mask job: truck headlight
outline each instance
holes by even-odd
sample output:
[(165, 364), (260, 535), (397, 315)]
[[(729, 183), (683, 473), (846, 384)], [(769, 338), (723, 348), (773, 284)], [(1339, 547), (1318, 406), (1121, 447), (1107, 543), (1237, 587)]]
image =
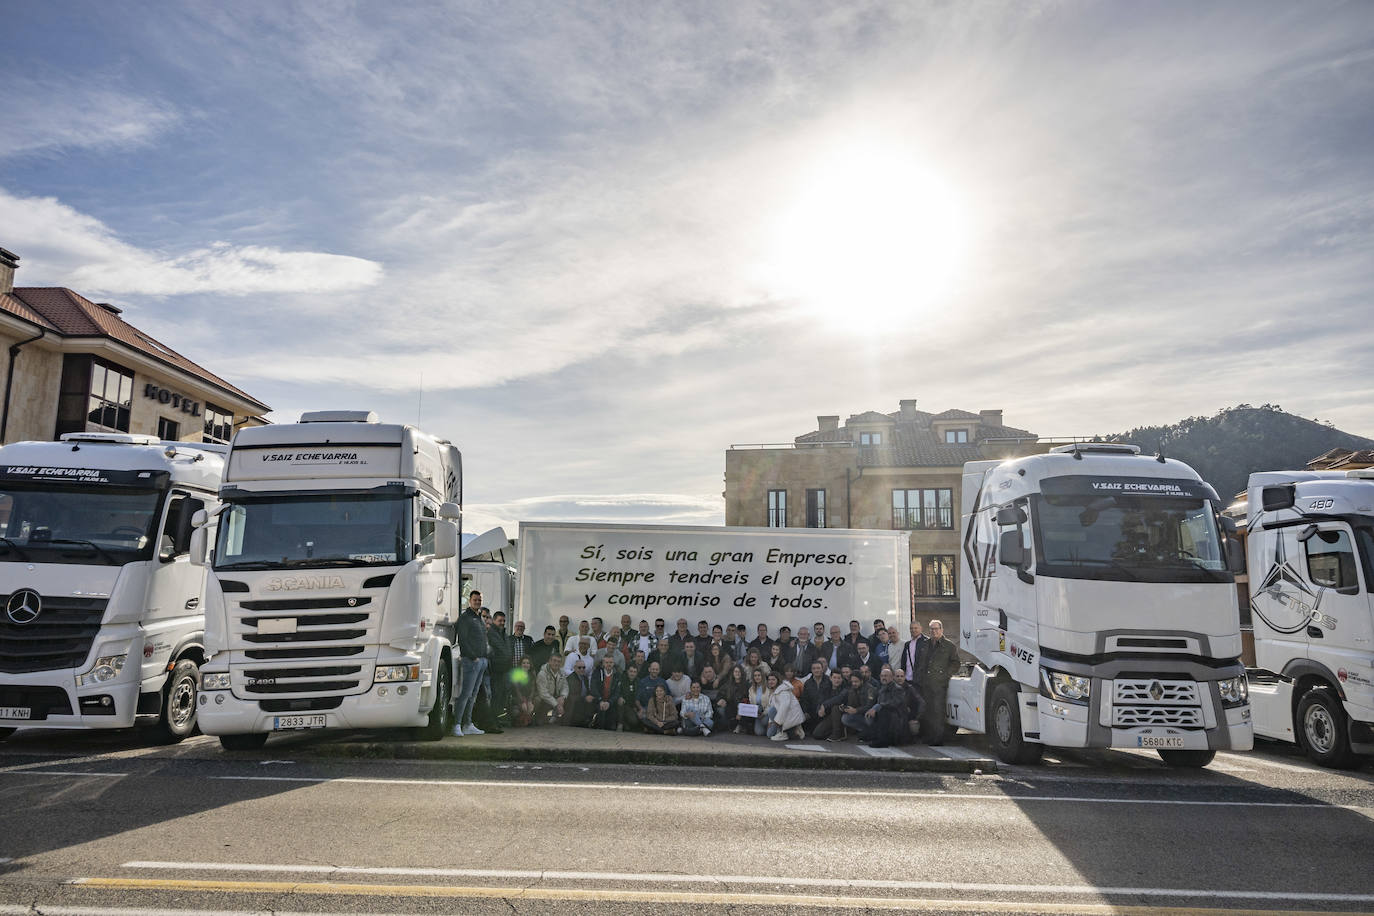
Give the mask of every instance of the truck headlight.
[(121, 654), (98, 657), (90, 672), (77, 677), (77, 685), (104, 683), (116, 679), (122, 671), (127, 655)]
[(402, 682), (419, 679), (420, 665), (388, 665), (376, 667), (374, 675), (374, 683)]
[(201, 678), (201, 690), (226, 690), (231, 688), (231, 675), (227, 672), (221, 673), (202, 673)]
[(1234, 678), (1222, 679), (1217, 682), (1223, 705), (1230, 707), (1242, 705), (1248, 702), (1248, 682), (1246, 677), (1242, 675)]
[(1085, 704), (1090, 697), (1091, 685), (1091, 678), (1042, 669), (1042, 680), (1049, 693), (1056, 698), (1064, 701), (1081, 704)]

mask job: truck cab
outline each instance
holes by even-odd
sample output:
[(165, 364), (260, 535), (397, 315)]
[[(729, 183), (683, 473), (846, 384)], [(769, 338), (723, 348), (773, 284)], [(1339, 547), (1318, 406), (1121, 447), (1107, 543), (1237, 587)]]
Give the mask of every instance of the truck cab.
[(205, 572), (191, 563), (188, 554), (194, 514), (215, 507), (224, 464), (225, 446), (160, 441), (150, 436), (110, 433), (71, 433), (56, 442), (22, 442), (0, 447), (0, 727), (0, 737), (9, 737), (17, 727), (105, 729), (150, 725), (162, 741), (180, 741), (196, 729), (196, 687), (204, 656), (202, 602)]
[(461, 456), (454, 445), (409, 426), (381, 423), (371, 411), (323, 411), (304, 414), (300, 422), (240, 430), (231, 445), (218, 514), (201, 516), (192, 554), (212, 568), (206, 596), (206, 661), (200, 703), (201, 728), (231, 750), (260, 747), (271, 733), (307, 729), (413, 727), (434, 741), (446, 734), (454, 681), (451, 629), (461, 586), (457, 522), (461, 515)]
[(1204, 766), (1218, 749), (1249, 749), (1252, 735), (1232, 570), (1240, 557), (1231, 558), (1218, 516), (1216, 492), (1182, 461), (1143, 457), (1135, 446), (1084, 442), (1009, 462), (969, 462), (964, 478), (961, 646), (978, 660), (969, 676), (950, 682), (951, 722), (988, 735), (997, 755), (1008, 762), (1033, 762), (1045, 745), (1073, 748), (1150, 748), (1171, 765)]
[(1247, 491), (1247, 554), (1256, 667), (1249, 672), (1256, 731), (1260, 736), (1299, 744), (1312, 760), (1326, 766), (1349, 767), (1374, 751), (1374, 548), (1374, 468), (1344, 472), (1318, 471), (1264, 472), (1251, 475)]

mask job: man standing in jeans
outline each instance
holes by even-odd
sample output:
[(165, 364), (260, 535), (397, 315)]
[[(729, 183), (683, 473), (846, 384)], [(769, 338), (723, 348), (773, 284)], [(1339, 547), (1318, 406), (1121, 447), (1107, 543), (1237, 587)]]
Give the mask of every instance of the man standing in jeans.
[(475, 590), (470, 593), (467, 606), (459, 616), (457, 630), (460, 661), (459, 668), (461, 677), (460, 690), (455, 701), (455, 725), (453, 733), (456, 736), (485, 734), (472, 723), (472, 711), (486, 668), (489, 649), (486, 634), (486, 627), (481, 614), (482, 594)]

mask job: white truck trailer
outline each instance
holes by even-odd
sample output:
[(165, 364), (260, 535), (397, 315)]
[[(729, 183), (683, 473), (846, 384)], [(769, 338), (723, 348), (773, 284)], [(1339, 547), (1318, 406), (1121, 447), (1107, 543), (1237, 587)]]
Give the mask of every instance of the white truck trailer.
[(153, 725), (162, 741), (179, 741), (195, 731), (198, 666), (204, 661), (202, 601), (205, 573), (187, 560), (194, 513), (215, 505), (224, 464), (224, 446), (161, 442), (152, 436), (72, 432), (57, 442), (19, 442), (0, 448), (0, 702), (0, 738), (12, 735), (17, 727), (100, 729)]
[(210, 530), (216, 529), (205, 607), (207, 660), (201, 677), (200, 726), (230, 750), (260, 747), (273, 732), (316, 728), (415, 727), (425, 739), (441, 739), (450, 725), (454, 678), (451, 623), (457, 619), (460, 582), (458, 521), (461, 516), (461, 456), (456, 446), (408, 426), (379, 423), (371, 412), (325, 411), (303, 414), (300, 422), (240, 430), (231, 445), (218, 515), (199, 518), (192, 556), (205, 563)]
[(1153, 748), (1169, 766), (1205, 766), (1219, 749), (1247, 750), (1253, 741), (1233, 572), (1240, 565), (1239, 544), (1222, 538), (1215, 493), (1186, 463), (1142, 456), (1134, 445), (1078, 444), (1015, 460), (971, 462), (965, 465), (962, 509), (961, 646), (978, 660), (968, 676), (950, 681), (948, 722), (987, 736), (994, 751), (1004, 762), (1029, 763), (1038, 760), (1044, 748)]
[(1350, 767), (1374, 752), (1374, 555), (1374, 468), (1344, 472), (1285, 471), (1251, 474), (1247, 491), (1247, 554), (1256, 668), (1250, 671), (1250, 691), (1256, 735), (1299, 744), (1313, 761), (1329, 767)]
[[(905, 633), (911, 617), (909, 536), (905, 531), (878, 530), (520, 523), (518, 613), (535, 640), (564, 613), (574, 622), (600, 616), (608, 629), (628, 613), (634, 622), (664, 618), (671, 633), (677, 618), (686, 618), (694, 635), (699, 619), (714, 624), (747, 623), (751, 639), (756, 624), (767, 623), (773, 635), (784, 623), (794, 629), (818, 621), (840, 624), (846, 633), (848, 620), (859, 619), (866, 632), (877, 618)], [(483, 591), (492, 608), (493, 593)]]

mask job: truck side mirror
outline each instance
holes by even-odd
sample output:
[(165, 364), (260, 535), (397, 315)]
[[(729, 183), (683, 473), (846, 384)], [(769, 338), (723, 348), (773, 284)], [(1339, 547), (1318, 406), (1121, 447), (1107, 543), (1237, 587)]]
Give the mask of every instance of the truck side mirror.
[(440, 506), (438, 514), (439, 518), (452, 521), (458, 521), (461, 517), (461, 507), (458, 503), (452, 502), (445, 502)]
[(1005, 506), (997, 510), (996, 515), (996, 520), (998, 525), (1004, 527), (1023, 524), (1027, 520), (1027, 516), (1025, 512), (1020, 506)]
[(999, 539), (998, 556), (998, 562), (1003, 565), (1020, 569), (1024, 563), (1024, 550), (1019, 529), (1002, 532)]
[(1235, 537), (1238, 533), (1238, 526), (1236, 520), (1227, 515), (1220, 515), (1219, 518), (1222, 530), (1229, 537)]
[(204, 510), (204, 501), (188, 497), (182, 500), (172, 531), (174, 557), (189, 551), (193, 534), (195, 530), (194, 520), (196, 515)]
[(1282, 485), (1280, 486), (1267, 486), (1262, 489), (1261, 494), (1262, 508), (1264, 512), (1276, 511), (1291, 508), (1295, 505), (1295, 487), (1291, 485)]
[(193, 513), (187, 513), (187, 517), (191, 520), (192, 530), (189, 537), (188, 544), (189, 561), (196, 566), (202, 567), (206, 566), (207, 530), (206, 526), (209, 520), (209, 514), (202, 508)]
[(458, 527), (452, 521), (440, 520), (435, 523), (434, 540), (434, 549), (433, 558), (438, 559), (447, 559), (458, 555)]

